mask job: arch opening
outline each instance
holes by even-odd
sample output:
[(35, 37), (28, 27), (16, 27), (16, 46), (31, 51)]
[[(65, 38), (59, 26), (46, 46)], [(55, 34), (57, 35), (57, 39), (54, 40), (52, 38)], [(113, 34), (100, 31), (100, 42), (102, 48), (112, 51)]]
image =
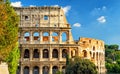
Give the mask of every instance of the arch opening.
[(43, 52), (43, 58), (49, 58), (49, 53), (48, 49), (44, 49)]
[(58, 58), (58, 50), (57, 49), (53, 49), (52, 56), (54, 58)]
[(29, 58), (30, 54), (29, 56), (29, 50), (27, 49), (25, 49), (24, 54), (24, 58)]

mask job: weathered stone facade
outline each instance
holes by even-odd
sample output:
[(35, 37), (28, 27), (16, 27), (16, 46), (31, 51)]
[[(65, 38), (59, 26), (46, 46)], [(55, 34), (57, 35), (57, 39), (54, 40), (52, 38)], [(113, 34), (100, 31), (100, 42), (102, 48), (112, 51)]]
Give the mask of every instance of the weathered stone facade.
[(19, 70), (20, 68), (20, 74), (56, 74), (56, 71), (62, 71), (64, 74), (66, 62), (66, 55), (69, 54), (69, 57), (72, 58), (75, 56), (79, 56), (85, 59), (89, 59), (93, 62), (94, 62), (98, 69), (99, 73), (105, 73), (105, 54), (104, 43), (103, 41), (89, 38), (81, 38), (77, 41), (74, 41), (72, 37), (71, 28), (67, 21), (63, 11), (60, 7), (23, 7), (19, 8), (15, 8), (15, 9), (17, 13), (20, 17), (19, 32), (19, 41), (21, 54), (20, 65)]
[(3, 62), (0, 62), (0, 74), (9, 74), (8, 67), (7, 63)]

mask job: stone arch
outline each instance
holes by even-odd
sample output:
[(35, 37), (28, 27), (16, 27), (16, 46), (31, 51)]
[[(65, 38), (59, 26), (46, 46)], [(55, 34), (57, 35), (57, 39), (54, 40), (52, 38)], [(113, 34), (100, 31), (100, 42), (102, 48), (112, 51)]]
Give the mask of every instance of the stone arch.
[(62, 34), (62, 42), (66, 42), (67, 40), (67, 34), (68, 33), (64, 32)]
[(27, 49), (25, 49), (24, 52), (24, 58), (29, 58), (30, 56), (29, 50)]
[(52, 39), (53, 43), (54, 41), (58, 41), (59, 40), (58, 33), (57, 32), (53, 32), (52, 35)]
[(95, 51), (95, 46), (93, 46), (93, 51)]
[(83, 53), (83, 57), (87, 57), (87, 52), (88, 51), (84, 50), (81, 52)]
[(26, 66), (24, 68), (23, 74), (29, 74), (29, 68), (30, 67)]
[(52, 69), (52, 74), (56, 74), (58, 70), (58, 67), (57, 66), (53, 66)]
[(93, 52), (93, 59), (95, 59), (95, 52)]
[(30, 33), (29, 32), (25, 32), (24, 35), (24, 40), (26, 41), (30, 41)]
[(49, 33), (48, 32), (44, 32), (43, 35), (43, 41), (49, 41)]
[(62, 52), (62, 58), (66, 58), (67, 54), (67, 50), (65, 49), (63, 49)]
[(48, 49), (44, 49), (43, 52), (43, 58), (49, 58), (49, 53)]
[(65, 70), (66, 66), (63, 66), (62, 69), (62, 74), (65, 74)]
[(33, 35), (33, 40), (40, 40), (40, 36), (39, 38), (40, 35), (39, 32), (34, 32)]
[(57, 49), (53, 49), (52, 54), (53, 59), (54, 58), (58, 58), (58, 50)]
[(33, 54), (33, 58), (39, 58), (39, 50), (38, 49), (34, 49)]
[(89, 54), (90, 52), (90, 57), (92, 57), (92, 52), (90, 50)]
[(42, 73), (45, 74), (49, 74), (49, 67), (48, 66), (44, 66), (42, 70)]
[(98, 60), (98, 56), (99, 56), (98, 52), (96, 52), (96, 60)]
[(33, 69), (33, 74), (39, 74), (39, 67), (38, 66), (34, 66)]

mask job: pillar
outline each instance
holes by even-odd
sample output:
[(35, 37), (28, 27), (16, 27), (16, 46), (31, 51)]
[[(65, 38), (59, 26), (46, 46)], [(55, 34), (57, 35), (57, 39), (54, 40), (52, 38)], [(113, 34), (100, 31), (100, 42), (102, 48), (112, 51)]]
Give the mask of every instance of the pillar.
[(33, 49), (32, 47), (29, 51), (30, 59), (30, 61), (32, 61), (33, 55), (32, 56), (33, 50)]
[(44, 42), (43, 41), (43, 35), (41, 30), (40, 35), (40, 43)]
[(39, 70), (40, 68), (39, 73), (42, 74), (42, 66), (41, 67), (40, 65)]
[(52, 32), (50, 30), (49, 35), (49, 40), (51, 44), (52, 41)]
[(60, 65), (60, 67), (59, 71), (62, 72), (62, 65)]
[(59, 32), (59, 43), (63, 42), (62, 41), (62, 32)]
[(32, 30), (30, 33), (30, 43), (32, 44), (33, 43), (33, 39)]
[(49, 51), (49, 59), (51, 62), (52, 58), (52, 50), (50, 46)]
[(23, 74), (23, 66), (21, 64), (20, 69), (20, 74)]
[[(68, 49), (69, 54), (69, 58), (71, 58), (71, 48), (69, 46), (69, 51)], [(76, 55), (76, 54), (75, 53), (75, 55)]]
[(32, 74), (33, 71), (31, 70), (33, 70), (31, 66), (29, 69), (30, 69), (30, 72), (29, 70), (30, 74)]
[(43, 53), (41, 52), (43, 52), (41, 47), (40, 52), (40, 59), (41, 61), (43, 57)]
[(52, 65), (50, 65), (50, 67), (49, 71), (50, 69), (49, 74), (52, 74)]
[(63, 49), (59, 48), (59, 61), (63, 60), (62, 59), (62, 50)]

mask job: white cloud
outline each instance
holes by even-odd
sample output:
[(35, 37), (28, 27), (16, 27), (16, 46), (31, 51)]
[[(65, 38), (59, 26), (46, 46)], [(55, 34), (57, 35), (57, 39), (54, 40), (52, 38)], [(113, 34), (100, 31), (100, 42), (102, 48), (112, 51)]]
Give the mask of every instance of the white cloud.
[(80, 23), (76, 23), (72, 25), (75, 27), (81, 27), (81, 24)]
[(11, 6), (16, 7), (22, 7), (22, 5), (20, 1), (16, 1), (18, 2), (11, 2)]
[(106, 21), (106, 20), (105, 16), (101, 16), (96, 20), (100, 23), (105, 23)]
[(61, 8), (63, 9), (63, 10), (66, 15), (68, 12), (71, 8), (71, 6), (66, 6)]
[(36, 5), (30, 5), (30, 7), (36, 7)]
[(103, 5), (102, 10), (106, 10), (107, 8), (108, 7), (104, 6)]
[(91, 12), (90, 14), (95, 15), (93, 16), (98, 15), (105, 12), (107, 9), (107, 7), (105, 6), (103, 6), (99, 8), (94, 8)]
[(59, 7), (59, 5), (51, 5), (54, 7)]

